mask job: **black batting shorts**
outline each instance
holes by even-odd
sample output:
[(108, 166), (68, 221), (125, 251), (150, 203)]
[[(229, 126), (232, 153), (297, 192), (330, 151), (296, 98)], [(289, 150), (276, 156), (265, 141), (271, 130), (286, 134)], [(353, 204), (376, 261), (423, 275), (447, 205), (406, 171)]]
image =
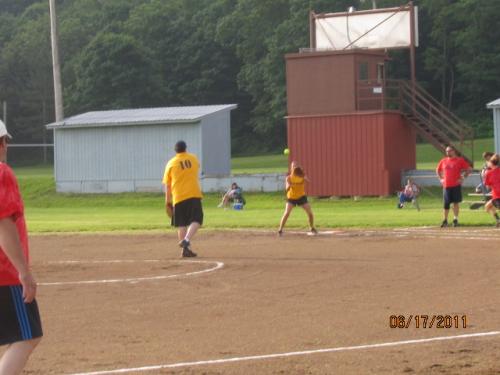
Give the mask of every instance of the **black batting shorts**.
[(462, 200), (462, 192), (461, 185), (459, 185), (452, 187), (444, 188), (443, 191), (444, 209), (449, 209), (452, 202), (453, 203), (460, 203)]
[(175, 205), (173, 209), (172, 226), (179, 227), (183, 227), (188, 226), (195, 221), (201, 225), (203, 224), (203, 211), (201, 202), (201, 198), (191, 198), (180, 202)]
[(295, 206), (301, 206), (307, 203), (308, 203), (307, 196), (303, 196), (297, 199), (287, 199), (287, 202)]
[(16, 342), (29, 340), (41, 337), (43, 336), (41, 321), (36, 299), (29, 303), (24, 303), (22, 295), (22, 285), (16, 285), (14, 286), (0, 286), (0, 345), (4, 345), (11, 344)]
[(497, 208), (498, 209), (500, 209), (500, 200), (498, 197), (497, 199), (493, 199), (492, 202), (493, 206)]

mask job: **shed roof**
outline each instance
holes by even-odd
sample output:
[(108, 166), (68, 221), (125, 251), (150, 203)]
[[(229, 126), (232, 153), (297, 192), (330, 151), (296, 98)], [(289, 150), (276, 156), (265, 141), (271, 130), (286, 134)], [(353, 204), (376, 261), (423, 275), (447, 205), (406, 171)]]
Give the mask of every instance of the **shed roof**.
[(500, 108), (500, 98), (498, 99), (497, 99), (487, 104), (487, 108), (493, 109), (494, 108)]
[(177, 123), (191, 123), (200, 121), (204, 117), (222, 111), (229, 111), (236, 108), (237, 104), (229, 104), (225, 105), (186, 106), (178, 107), (165, 107), (151, 108), (131, 109), (100, 111), (94, 111), (81, 114), (70, 117), (63, 120), (46, 125), (48, 129), (66, 128), (112, 126), (137, 125)]

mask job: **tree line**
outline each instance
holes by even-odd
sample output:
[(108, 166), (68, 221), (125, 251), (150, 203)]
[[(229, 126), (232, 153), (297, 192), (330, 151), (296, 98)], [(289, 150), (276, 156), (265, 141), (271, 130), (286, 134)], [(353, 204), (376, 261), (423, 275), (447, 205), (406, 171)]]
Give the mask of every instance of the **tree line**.
[[(372, 1), (350, 0), (58, 0), (57, 8), (65, 117), (92, 110), (149, 107), (238, 103), (239, 108), (232, 114), (232, 154), (281, 150), (286, 143), (286, 91), (284, 55), (309, 45), (309, 12), (341, 12), (354, 5), (358, 10), (371, 9)], [(480, 0), (420, 0), (413, 3), (419, 7), (420, 45), (417, 49), (417, 79), (435, 97), (473, 126), (477, 136), (492, 136), (491, 114), (485, 107), (485, 103), (500, 97), (500, 30), (496, 25), (500, 15), (500, 1)], [(49, 0), (0, 0), (0, 100), (8, 102), (8, 124), (19, 143), (50, 141), (51, 134), (42, 126), (54, 120), (54, 110), (49, 7)], [(387, 74), (392, 78), (409, 78), (407, 50), (393, 52)], [(377, 0), (377, 7), (392, 7), (407, 3), (399, 0)]]

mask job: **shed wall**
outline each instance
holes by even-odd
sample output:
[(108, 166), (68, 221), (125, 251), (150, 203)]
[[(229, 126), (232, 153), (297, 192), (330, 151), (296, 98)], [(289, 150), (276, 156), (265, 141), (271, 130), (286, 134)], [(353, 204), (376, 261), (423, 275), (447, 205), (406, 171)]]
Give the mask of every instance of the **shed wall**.
[(287, 98), (287, 112), (289, 116), (300, 115), (325, 114), (351, 112), (355, 110), (355, 68), (352, 55), (311, 55), (305, 54), (301, 56), (294, 55), (287, 56), (286, 63)]
[(389, 195), (400, 189), (402, 170), (412, 170), (416, 169), (416, 133), (413, 127), (407, 121), (404, 117), (396, 114), (384, 115), (384, 137), (385, 167), (389, 172)]
[(54, 134), (55, 140), (55, 156), (56, 182), (77, 181), (109, 181), (132, 180), (157, 180), (161, 184), (165, 164), (175, 153), (173, 148), (176, 141), (183, 138), (187, 143), (189, 152), (200, 154), (201, 146), (199, 124), (174, 124), (169, 126), (161, 125), (78, 128), (56, 129)]
[(494, 131), (495, 153), (500, 153), (500, 108), (494, 108), (493, 110), (494, 124)]
[(203, 144), (200, 157), (201, 156), (203, 160), (203, 173), (206, 175), (229, 175), (231, 171), (231, 150), (230, 127), (230, 111), (218, 112), (204, 118), (201, 123), (201, 128)]
[(373, 112), (341, 115), (288, 117), (288, 144), (290, 151), (289, 160), (296, 160), (303, 165), (311, 181), (308, 187), (308, 194), (315, 196), (355, 196), (388, 195), (399, 189), (401, 170), (415, 168), (415, 134), (407, 127), (400, 113)]

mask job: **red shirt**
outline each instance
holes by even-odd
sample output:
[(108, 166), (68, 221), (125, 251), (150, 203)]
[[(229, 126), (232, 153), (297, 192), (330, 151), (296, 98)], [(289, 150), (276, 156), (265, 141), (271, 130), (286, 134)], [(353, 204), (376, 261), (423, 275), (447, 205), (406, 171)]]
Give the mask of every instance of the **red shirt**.
[(444, 182), (443, 187), (447, 188), (456, 186), (460, 185), (461, 172), (465, 170), (469, 170), (470, 168), (469, 164), (461, 157), (444, 157), (439, 163), (436, 170), (437, 174), (442, 174), (444, 178)]
[[(0, 163), (0, 219), (11, 217), (15, 222), (23, 251), (26, 258), (29, 262), (28, 238), (24, 215), (24, 208), (16, 178), (11, 168), (4, 163)], [(0, 246), (0, 286), (13, 285), (19, 285), (20, 281), (18, 276), (18, 272), (7, 257), (2, 248)]]
[(500, 199), (500, 168), (497, 167), (486, 171), (484, 182), (485, 184), (491, 188), (492, 192), (492, 198), (495, 199)]

